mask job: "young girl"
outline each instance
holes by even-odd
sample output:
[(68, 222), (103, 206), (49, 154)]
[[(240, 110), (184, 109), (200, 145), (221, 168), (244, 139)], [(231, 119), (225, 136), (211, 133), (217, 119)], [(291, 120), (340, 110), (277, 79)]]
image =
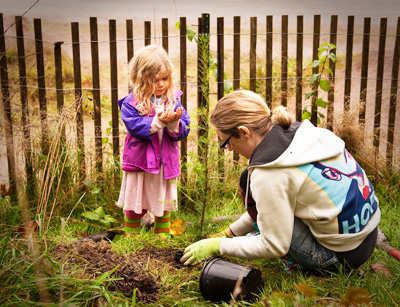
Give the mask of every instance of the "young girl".
[(121, 117), (128, 131), (125, 141), (123, 155), (123, 167), (124, 173), (118, 205), (124, 209), (125, 221), (124, 231), (126, 236), (137, 234), (141, 229), (141, 219), (148, 211), (155, 216), (154, 227), (155, 233), (165, 237), (170, 237), (170, 211), (177, 211), (177, 188), (175, 180), (180, 174), (179, 149), (177, 142), (188, 136), (190, 119), (186, 111), (182, 106), (179, 100), (182, 92), (173, 88), (172, 65), (165, 50), (155, 45), (150, 45), (140, 50), (134, 58), (129, 62), (129, 77), (133, 92), (118, 102), (121, 112)]

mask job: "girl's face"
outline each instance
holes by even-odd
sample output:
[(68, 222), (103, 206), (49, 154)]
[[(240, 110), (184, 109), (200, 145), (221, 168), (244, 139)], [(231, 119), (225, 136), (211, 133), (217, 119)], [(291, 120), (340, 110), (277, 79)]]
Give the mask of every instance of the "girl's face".
[(165, 94), (170, 85), (170, 77), (169, 73), (164, 73), (157, 76), (154, 81), (155, 90), (155, 94), (157, 98), (161, 97), (164, 93)]

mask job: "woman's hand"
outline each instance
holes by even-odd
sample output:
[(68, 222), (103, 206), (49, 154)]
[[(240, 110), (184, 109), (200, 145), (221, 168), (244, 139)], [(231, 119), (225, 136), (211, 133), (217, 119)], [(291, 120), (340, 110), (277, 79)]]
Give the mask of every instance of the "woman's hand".
[(219, 253), (219, 248), (220, 238), (212, 238), (208, 239), (204, 239), (194, 243), (186, 248), (183, 256), (180, 261), (182, 263), (186, 266), (196, 264), (202, 260), (203, 260)]
[(162, 122), (166, 124), (177, 121), (182, 117), (183, 113), (183, 109), (182, 107), (178, 107), (175, 113), (171, 108), (166, 109), (164, 112), (160, 112), (158, 113), (158, 117)]

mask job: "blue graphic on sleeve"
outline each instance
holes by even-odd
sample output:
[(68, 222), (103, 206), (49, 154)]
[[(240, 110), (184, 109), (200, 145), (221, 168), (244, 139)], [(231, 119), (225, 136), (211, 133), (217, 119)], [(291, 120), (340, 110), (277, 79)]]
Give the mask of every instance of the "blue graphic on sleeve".
[(339, 233), (347, 234), (350, 233), (358, 233), (366, 226), (369, 221), (371, 216), (376, 212), (378, 205), (378, 201), (376, 197), (372, 186), (365, 173), (351, 155), (344, 149), (343, 159), (330, 160), (311, 163), (311, 165), (300, 167), (303, 172), (307, 172), (309, 177), (320, 186), (329, 197), (339, 212), (338, 219)]

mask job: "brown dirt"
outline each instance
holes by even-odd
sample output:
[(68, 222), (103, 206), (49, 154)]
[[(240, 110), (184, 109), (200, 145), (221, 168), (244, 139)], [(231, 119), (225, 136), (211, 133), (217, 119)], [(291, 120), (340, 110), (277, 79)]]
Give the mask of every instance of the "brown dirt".
[(110, 277), (123, 278), (114, 282), (107, 288), (112, 291), (117, 291), (130, 299), (133, 295), (133, 291), (136, 287), (136, 301), (147, 302), (157, 302), (160, 288), (155, 278), (146, 271), (147, 263), (151, 261), (157, 260), (166, 265), (170, 265), (177, 268), (181, 266), (178, 261), (179, 257), (179, 252), (171, 248), (164, 248), (148, 247), (129, 255), (120, 255), (111, 249), (111, 244), (104, 240), (97, 243), (89, 239), (83, 239), (68, 245), (58, 245), (55, 250), (55, 256), (59, 260), (78, 265), (82, 267), (87, 275), (97, 279), (101, 274), (113, 270), (118, 264), (119, 266)]

